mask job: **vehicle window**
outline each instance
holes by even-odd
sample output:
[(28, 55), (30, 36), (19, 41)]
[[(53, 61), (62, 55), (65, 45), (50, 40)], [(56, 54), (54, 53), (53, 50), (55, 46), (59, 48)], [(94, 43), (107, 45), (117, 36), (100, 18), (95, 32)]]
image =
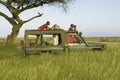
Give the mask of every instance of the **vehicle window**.
[(28, 45), (32, 46), (41, 45), (57, 45), (61, 44), (61, 36), (57, 34), (50, 34), (52, 35), (48, 34), (50, 35), (45, 34), (43, 35), (28, 35)]

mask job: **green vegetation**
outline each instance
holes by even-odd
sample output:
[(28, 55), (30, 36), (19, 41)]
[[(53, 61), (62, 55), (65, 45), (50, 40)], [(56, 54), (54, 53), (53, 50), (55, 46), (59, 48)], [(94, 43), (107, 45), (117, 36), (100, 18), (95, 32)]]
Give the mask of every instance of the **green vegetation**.
[[(22, 39), (17, 39), (15, 44), (11, 46), (5, 46), (5, 39), (0, 39), (0, 80), (119, 80), (120, 78), (120, 42), (120, 38), (103, 38), (107, 40), (105, 41), (103, 41), (107, 44), (107, 48), (103, 51), (81, 51), (69, 52), (65, 52), (58, 54), (48, 54), (48, 53), (37, 55), (32, 55), (26, 56), (28, 57), (23, 56), (23, 53), (18, 53), (16, 49), (16, 48), (19, 44), (17, 43)], [(102, 41), (101, 40), (101, 38), (86, 38), (87, 41), (94, 41), (104, 42)]]

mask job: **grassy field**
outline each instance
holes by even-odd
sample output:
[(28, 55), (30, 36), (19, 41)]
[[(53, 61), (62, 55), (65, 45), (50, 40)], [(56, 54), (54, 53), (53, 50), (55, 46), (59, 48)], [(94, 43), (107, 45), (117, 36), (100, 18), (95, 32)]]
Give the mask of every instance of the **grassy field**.
[(120, 78), (120, 38), (104, 38), (100, 37), (102, 38), (86, 38), (87, 41), (92, 41), (103, 42), (107, 44), (107, 48), (103, 51), (94, 51), (96, 52), (90, 51), (81, 51), (69, 52), (71, 53), (66, 52), (58, 54), (48, 54), (32, 55), (25, 57), (22, 53), (18, 53), (16, 50), (16, 48), (18, 45), (19, 39), (17, 39), (15, 44), (12, 46), (5, 46), (5, 39), (0, 39), (0, 80), (119, 80)]

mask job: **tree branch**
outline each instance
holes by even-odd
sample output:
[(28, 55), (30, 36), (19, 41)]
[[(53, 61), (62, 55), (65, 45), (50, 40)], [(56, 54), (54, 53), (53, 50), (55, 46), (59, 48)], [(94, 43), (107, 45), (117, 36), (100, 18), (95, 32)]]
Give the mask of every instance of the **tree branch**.
[[(47, 4), (55, 2), (57, 2), (53, 0), (49, 1), (44, 1), (44, 0), (38, 3), (35, 3), (28, 5), (25, 6), (21, 9), (19, 14), (24, 11), (30, 9), (41, 6), (43, 6), (43, 4)], [(59, 1), (58, 0), (58, 2), (59, 2)]]
[(41, 5), (36, 4), (38, 5), (33, 4), (32, 5), (28, 5), (24, 7), (20, 10), (20, 13), (26, 10), (34, 8), (39, 6)]
[(5, 6), (6, 6), (6, 3), (0, 0), (0, 3)]
[[(35, 0), (35, 2), (34, 3), (30, 3), (28, 2), (28, 3), (26, 3), (26, 0), (22, 0), (20, 2), (17, 2), (18, 4), (15, 10), (14, 7), (9, 5), (13, 11), (14, 10), (14, 12), (16, 12), (17, 11), (17, 15), (18, 15), (24, 11), (29, 9), (31, 9), (36, 7), (43, 6), (43, 4), (49, 4), (50, 3), (58, 2), (58, 3), (64, 3), (64, 0), (40, 0), (39, 2), (38, 0)], [(9, 0), (8, 2), (14, 1), (13, 0)], [(38, 2), (37, 1), (38, 1)], [(25, 3), (26, 3), (26, 4)], [(15, 13), (16, 14), (16, 13)]]
[(6, 7), (13, 16), (13, 14), (17, 15), (18, 11), (19, 13), (18, 9), (16, 9), (10, 4), (14, 1), (12, 0), (7, 0), (7, 2), (3, 2), (5, 1), (3, 0), (4, 1), (0, 0), (0, 3)]
[(38, 17), (40, 17), (44, 14), (40, 14), (38, 11), (38, 15), (35, 16), (25, 21), (22, 22), (25, 23), (30, 21)]
[(23, 0), (19, 2), (17, 8), (18, 9), (21, 7), (23, 7), (23, 3), (24, 4), (26, 0)]
[(1, 12), (0, 11), (0, 16), (4, 17), (8, 22), (10, 22), (11, 25), (16, 24), (16, 23), (13, 19), (9, 17), (5, 14)]
[(7, 4), (10, 5), (12, 5), (10, 4), (14, 1), (12, 0), (7, 0)]

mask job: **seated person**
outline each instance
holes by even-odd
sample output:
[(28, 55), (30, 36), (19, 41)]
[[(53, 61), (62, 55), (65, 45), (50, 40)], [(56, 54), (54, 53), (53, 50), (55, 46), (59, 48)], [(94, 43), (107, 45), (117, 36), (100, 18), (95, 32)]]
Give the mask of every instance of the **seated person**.
[(51, 29), (54, 30), (60, 29), (59, 25), (55, 24), (54, 24)]
[(71, 35), (68, 35), (69, 43), (74, 43), (75, 42), (75, 38)]
[(80, 38), (74, 35), (68, 35), (69, 41), (69, 43), (81, 43), (81, 42)]
[[(58, 34), (54, 34), (53, 37), (54, 41), (54, 45), (58, 45), (59, 43), (59, 35)], [(51, 29), (53, 30), (57, 30), (60, 29), (59, 25), (56, 24), (55, 23)]]

